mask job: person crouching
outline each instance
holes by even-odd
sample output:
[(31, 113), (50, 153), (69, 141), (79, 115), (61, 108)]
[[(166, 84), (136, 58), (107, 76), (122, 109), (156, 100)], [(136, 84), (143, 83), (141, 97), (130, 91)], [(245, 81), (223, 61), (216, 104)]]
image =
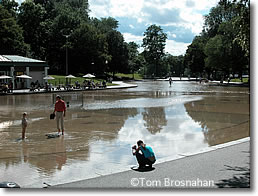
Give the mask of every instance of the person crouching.
[(137, 141), (138, 149), (135, 144), (132, 148), (133, 152), (133, 155), (136, 156), (137, 161), (139, 165), (139, 169), (144, 169), (148, 164), (148, 168), (152, 168), (152, 166), (155, 162), (156, 160), (155, 155), (151, 147), (146, 145), (142, 140), (138, 140), (140, 141)]

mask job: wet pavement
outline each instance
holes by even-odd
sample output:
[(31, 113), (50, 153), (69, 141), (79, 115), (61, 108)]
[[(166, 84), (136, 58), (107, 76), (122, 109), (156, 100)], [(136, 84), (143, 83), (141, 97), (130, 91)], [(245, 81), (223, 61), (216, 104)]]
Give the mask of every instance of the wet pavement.
[[(49, 116), (53, 109), (53, 101), (56, 94), (14, 95), (0, 97), (0, 181), (13, 181), (24, 187), (43, 187), (45, 182), (52, 185), (66, 183), (122, 171), (137, 163), (131, 152), (131, 146), (141, 139), (153, 148), (158, 160), (179, 156), (183, 154), (192, 153), (211, 146), (235, 140), (249, 136), (250, 117), (249, 104), (250, 93), (248, 87), (222, 87), (210, 86), (193, 82), (174, 82), (171, 88), (166, 81), (137, 82), (137, 88), (79, 92), (60, 93), (69, 104), (67, 115), (65, 119), (65, 135), (58, 138), (46, 139), (45, 134), (55, 132), (56, 125), (55, 120), (50, 120)], [(28, 113), (28, 126), (25, 141), (18, 140), (21, 136), (21, 118), (24, 111)]]

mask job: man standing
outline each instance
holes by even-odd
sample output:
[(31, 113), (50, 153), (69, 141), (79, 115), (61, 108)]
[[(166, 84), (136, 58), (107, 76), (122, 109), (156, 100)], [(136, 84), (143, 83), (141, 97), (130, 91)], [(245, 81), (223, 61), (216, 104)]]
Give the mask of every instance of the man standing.
[(56, 116), (56, 117), (57, 124), (58, 134), (60, 134), (60, 123), (61, 125), (62, 135), (64, 135), (64, 118), (66, 114), (66, 108), (65, 103), (58, 94), (56, 97), (56, 100), (54, 112)]
[[(135, 155), (138, 163), (139, 165), (139, 169), (144, 169), (147, 164), (149, 168), (152, 168), (152, 164), (154, 164), (156, 160), (154, 153), (151, 147), (150, 146), (146, 146), (146, 144), (144, 144), (142, 140), (137, 141), (138, 149), (135, 144), (132, 148), (133, 150), (133, 155)], [(142, 153), (139, 152), (141, 151)]]

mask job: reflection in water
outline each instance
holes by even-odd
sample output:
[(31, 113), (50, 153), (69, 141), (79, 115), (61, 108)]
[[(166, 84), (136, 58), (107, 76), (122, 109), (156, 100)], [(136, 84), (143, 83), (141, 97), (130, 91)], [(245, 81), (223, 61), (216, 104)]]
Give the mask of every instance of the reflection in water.
[(189, 115), (194, 120), (200, 124), (205, 137), (205, 140), (210, 146), (223, 143), (242, 138), (249, 136), (249, 127), (250, 121), (248, 96), (233, 96), (229, 96), (212, 98), (213, 97), (205, 97), (203, 100), (189, 103), (186, 103), (185, 106)]
[[(71, 102), (65, 120), (65, 135), (59, 138), (51, 139), (46, 139), (45, 134), (56, 131), (55, 121), (49, 119), (49, 114), (53, 111), (52, 94), (13, 96), (0, 96), (0, 181), (14, 181), (25, 187), (42, 187), (44, 182), (51, 184), (63, 183), (111, 173), (126, 169), (132, 164), (136, 164), (136, 160), (131, 156), (131, 147), (137, 140), (142, 139), (153, 148), (158, 159), (169, 157), (176, 157), (181, 154), (198, 151), (206, 147), (249, 136), (249, 88), (209, 87), (198, 83), (174, 82), (170, 89), (167, 82), (146, 82), (138, 84), (138, 88), (119, 90), (89, 91), (83, 92), (83, 107), (78, 107), (78, 99), (74, 103), (75, 97), (74, 93), (66, 94), (65, 98)], [(26, 134), (28, 138), (24, 141), (17, 140), (21, 135), (21, 115), (24, 111), (28, 112), (28, 126)]]
[(164, 126), (166, 126), (167, 122), (165, 114), (164, 108), (147, 108), (143, 109), (145, 110), (142, 114), (144, 119), (146, 123), (144, 124), (146, 128), (147, 128), (150, 133), (154, 134), (161, 131)]

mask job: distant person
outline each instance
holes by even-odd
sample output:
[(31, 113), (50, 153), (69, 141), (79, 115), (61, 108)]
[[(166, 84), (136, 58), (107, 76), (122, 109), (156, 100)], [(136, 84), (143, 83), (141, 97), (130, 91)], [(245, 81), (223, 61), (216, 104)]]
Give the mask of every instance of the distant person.
[[(56, 97), (56, 100), (55, 107), (54, 111), (57, 123), (58, 134), (60, 134), (61, 129), (62, 131), (62, 135), (64, 135), (64, 118), (66, 114), (66, 107), (65, 103), (58, 94)], [(61, 124), (61, 128), (60, 130), (60, 126)]]
[(53, 87), (51, 82), (48, 87), (49, 91), (51, 92)]
[(48, 84), (49, 83), (45, 82), (45, 88), (47, 92), (48, 90)]
[(173, 78), (169, 77), (169, 81), (170, 87), (172, 84), (172, 79)]
[(13, 90), (13, 86), (12, 82), (9, 82), (9, 86), (8, 84), (9, 88), (9, 92), (11, 92), (12, 94)]
[(230, 78), (229, 76), (227, 80), (228, 82), (229, 85), (231, 79)]
[(22, 140), (26, 139), (25, 138), (25, 134), (27, 126), (27, 120), (26, 116), (27, 118), (27, 113), (25, 112), (23, 113), (22, 122)]
[(132, 148), (133, 152), (133, 155), (135, 155), (138, 163), (139, 165), (139, 169), (144, 169), (148, 164), (148, 168), (152, 168), (152, 166), (155, 162), (156, 160), (155, 155), (151, 147), (150, 146), (146, 146), (146, 144), (144, 144), (142, 140), (138, 140), (140, 141), (137, 141), (138, 149), (135, 144)]
[(106, 88), (106, 81), (104, 79), (102, 83), (103, 88)]

